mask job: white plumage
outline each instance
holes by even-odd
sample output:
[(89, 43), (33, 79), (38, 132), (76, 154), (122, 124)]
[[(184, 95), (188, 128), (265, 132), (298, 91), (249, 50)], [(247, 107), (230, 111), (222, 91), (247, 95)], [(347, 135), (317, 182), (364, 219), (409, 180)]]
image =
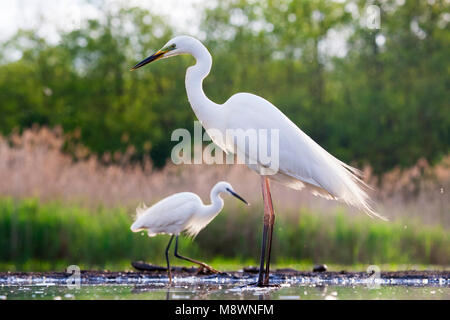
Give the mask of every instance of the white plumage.
[[(278, 109), (273, 104), (258, 96), (247, 93), (239, 93), (234, 95), (223, 104), (217, 104), (208, 99), (203, 91), (202, 84), (204, 78), (209, 74), (212, 64), (212, 57), (204, 45), (196, 39), (188, 36), (179, 36), (172, 39), (160, 50), (132, 68), (134, 70), (156, 60), (182, 54), (191, 54), (196, 60), (196, 64), (187, 69), (185, 84), (189, 101), (197, 117), (213, 141), (227, 153), (236, 154), (245, 159), (248, 166), (262, 176), (262, 188), (265, 206), (263, 237), (258, 285), (268, 285), (271, 245), (274, 220), (274, 215), (268, 178), (276, 180), (291, 188), (299, 190), (305, 187), (310, 190), (313, 194), (340, 201), (364, 211), (369, 215), (387, 220), (372, 209), (369, 197), (366, 191), (367, 185), (358, 177), (359, 171), (335, 158), (316, 143)], [(229, 130), (243, 130), (270, 131), (274, 130), (278, 131), (279, 140), (274, 142), (279, 149), (278, 165), (275, 169), (260, 159), (261, 150), (272, 150), (269, 141), (262, 145), (258, 140), (256, 153), (249, 152), (246, 140), (227, 139)], [(265, 248), (266, 238), (269, 244), (266, 274), (266, 278), (262, 281), (262, 272), (264, 265)]]
[(194, 213), (200, 211), (203, 204), (200, 198), (195, 194), (187, 192), (183, 192), (172, 195), (162, 200), (147, 209), (145, 206), (146, 205), (136, 208), (137, 218), (131, 227), (132, 232), (136, 232), (146, 230), (150, 237), (160, 234), (178, 234), (187, 229)]
[[(275, 106), (265, 99), (249, 93), (240, 93), (233, 96), (221, 106), (219, 113), (225, 128), (248, 130), (254, 128), (279, 129), (279, 171), (270, 177), (291, 188), (299, 190), (305, 187), (314, 194), (330, 199), (338, 200), (355, 207), (373, 216), (387, 220), (372, 209), (369, 203), (369, 198), (365, 190), (368, 186), (358, 177), (359, 171), (339, 160), (330, 154), (314, 141), (300, 129)], [(223, 146), (229, 153), (236, 149), (248, 156), (248, 151), (245, 146), (235, 142), (233, 145), (225, 145), (220, 141)], [(260, 173), (261, 165), (259, 159), (251, 159), (259, 165), (249, 167)]]
[(218, 182), (212, 189), (210, 194), (211, 204), (205, 206), (199, 196), (194, 193), (188, 192), (177, 193), (161, 200), (149, 208), (144, 205), (140, 206), (135, 210), (137, 214), (136, 219), (131, 228), (132, 232), (146, 231), (150, 237), (160, 234), (178, 235), (184, 231), (190, 236), (194, 237), (205, 227), (209, 224), (222, 209), (224, 204), (223, 200), (220, 195), (222, 193), (228, 193), (238, 197), (245, 202), (242, 198), (235, 193), (231, 185), (227, 182)]
[(231, 185), (227, 182), (222, 181), (217, 183), (212, 189), (210, 193), (211, 203), (208, 205), (203, 204), (202, 200), (195, 194), (190, 192), (184, 192), (175, 194), (165, 198), (148, 208), (143, 204), (136, 209), (136, 219), (130, 228), (134, 232), (146, 230), (150, 237), (160, 234), (167, 234), (172, 235), (165, 252), (168, 272), (169, 282), (172, 282), (171, 270), (169, 258), (169, 251), (173, 238), (176, 237), (175, 251), (174, 253), (177, 258), (183, 259), (197, 264), (213, 273), (217, 273), (218, 271), (204, 263), (178, 254), (178, 235), (184, 231), (189, 235), (194, 237), (215, 218), (222, 209), (224, 204), (221, 193), (228, 193), (248, 204), (245, 200), (234, 191)]
[[(196, 64), (188, 68), (186, 75), (186, 86), (188, 98), (196, 115), (214, 142), (227, 153), (239, 153), (251, 158), (245, 145), (239, 142), (226, 140), (227, 130), (269, 130), (274, 129), (279, 130), (279, 172), (268, 177), (274, 179), (291, 188), (299, 190), (305, 187), (311, 190), (314, 194), (344, 202), (361, 210), (372, 216), (387, 220), (372, 209), (369, 202), (369, 198), (365, 190), (367, 186), (358, 176), (358, 170), (335, 158), (315, 142), (270, 102), (258, 96), (248, 93), (238, 93), (229, 98), (225, 103), (220, 105), (213, 102), (207, 98), (202, 89), (202, 81), (209, 74), (212, 64), (212, 57), (204, 45), (196, 39), (188, 36), (178, 36), (171, 40), (158, 52), (136, 65), (133, 69), (138, 68), (152, 61), (181, 54), (190, 54), (196, 58)], [(248, 166), (260, 174), (262, 165), (260, 159), (246, 159), (251, 160), (257, 164)], [(214, 133), (220, 132), (220, 136)]]

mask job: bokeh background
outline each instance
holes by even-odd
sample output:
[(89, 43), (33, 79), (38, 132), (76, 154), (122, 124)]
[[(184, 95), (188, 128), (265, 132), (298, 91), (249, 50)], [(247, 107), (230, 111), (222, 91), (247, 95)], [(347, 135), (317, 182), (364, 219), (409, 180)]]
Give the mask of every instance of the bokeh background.
[[(213, 68), (204, 83), (204, 91), (213, 100), (221, 104), (235, 92), (250, 92), (264, 97), (276, 105), (303, 130), (332, 154), (364, 171), (366, 181), (375, 188), (371, 194), (380, 213), (390, 218), (390, 222), (377, 221), (347, 207), (273, 184), (274, 205), (277, 213), (273, 257), (276, 265), (308, 268), (317, 263), (361, 269), (370, 264), (379, 264), (391, 269), (404, 268), (448, 267), (450, 263), (450, 105), (450, 63), (450, 3), (445, 0), (326, 1), (322, 0), (202, 1), (157, 1), (67, 0), (61, 1), (24, 0), (1, 2), (0, 66), (0, 270), (40, 270), (65, 268), (69, 263), (88, 268), (127, 269), (131, 261), (140, 259), (163, 264), (163, 252), (168, 236), (150, 238), (129, 231), (135, 208), (141, 201), (150, 204), (174, 192), (194, 191), (207, 202), (210, 188), (219, 180), (228, 180), (252, 205), (247, 208), (228, 198), (223, 212), (193, 241), (184, 239), (181, 250), (186, 254), (206, 260), (219, 268), (235, 268), (254, 263), (258, 258), (263, 207), (259, 187), (259, 176), (242, 166), (172, 165), (170, 155), (173, 144), (169, 134), (178, 127), (193, 130), (194, 114), (188, 103), (184, 86), (185, 68), (195, 61), (186, 56), (160, 61), (136, 72), (129, 72), (130, 67), (162, 46), (174, 35), (189, 34), (201, 39), (213, 55)], [(380, 29), (370, 28), (367, 23), (367, 8), (370, 4), (380, 8)]]

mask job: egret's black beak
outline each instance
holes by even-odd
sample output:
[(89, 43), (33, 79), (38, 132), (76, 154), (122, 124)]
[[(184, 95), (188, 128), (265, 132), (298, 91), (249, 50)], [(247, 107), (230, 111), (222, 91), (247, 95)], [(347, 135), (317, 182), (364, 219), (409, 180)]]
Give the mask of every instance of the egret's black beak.
[(230, 189), (228, 188), (225, 189), (232, 195), (242, 201), (246, 204), (249, 205), (249, 203), (244, 199), (236, 193)]
[(149, 57), (143, 60), (130, 69), (130, 71), (133, 71), (149, 63), (157, 60), (161, 58), (167, 51), (163, 51), (162, 50), (158, 51)]

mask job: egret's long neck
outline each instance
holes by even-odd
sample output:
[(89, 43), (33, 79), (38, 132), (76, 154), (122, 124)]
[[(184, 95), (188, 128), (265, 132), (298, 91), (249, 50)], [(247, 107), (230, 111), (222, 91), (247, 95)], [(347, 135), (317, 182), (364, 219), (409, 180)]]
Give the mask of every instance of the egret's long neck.
[(192, 49), (190, 53), (193, 55), (196, 60), (196, 65), (189, 67), (186, 73), (185, 83), (187, 92), (188, 99), (197, 117), (205, 127), (205, 123), (209, 127), (213, 126), (214, 120), (217, 116), (218, 109), (220, 109), (218, 105), (207, 98), (202, 87), (203, 80), (210, 72), (212, 64), (212, 57), (206, 48), (199, 41)]
[(223, 200), (220, 196), (220, 194), (217, 188), (215, 186), (211, 191), (210, 195), (211, 203), (211, 204), (205, 206), (205, 207), (202, 213), (205, 219), (213, 219), (222, 209), (224, 205), (224, 201)]

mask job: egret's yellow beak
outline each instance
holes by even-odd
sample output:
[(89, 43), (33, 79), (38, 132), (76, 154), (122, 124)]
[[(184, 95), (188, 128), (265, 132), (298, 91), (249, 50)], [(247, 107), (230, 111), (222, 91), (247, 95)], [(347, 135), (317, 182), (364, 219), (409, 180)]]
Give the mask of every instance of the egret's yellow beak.
[(149, 63), (157, 60), (163, 57), (166, 52), (167, 54), (168, 50), (160, 50), (155, 53), (147, 58), (143, 60), (137, 64), (132, 68), (129, 70), (131, 71), (135, 70)]

